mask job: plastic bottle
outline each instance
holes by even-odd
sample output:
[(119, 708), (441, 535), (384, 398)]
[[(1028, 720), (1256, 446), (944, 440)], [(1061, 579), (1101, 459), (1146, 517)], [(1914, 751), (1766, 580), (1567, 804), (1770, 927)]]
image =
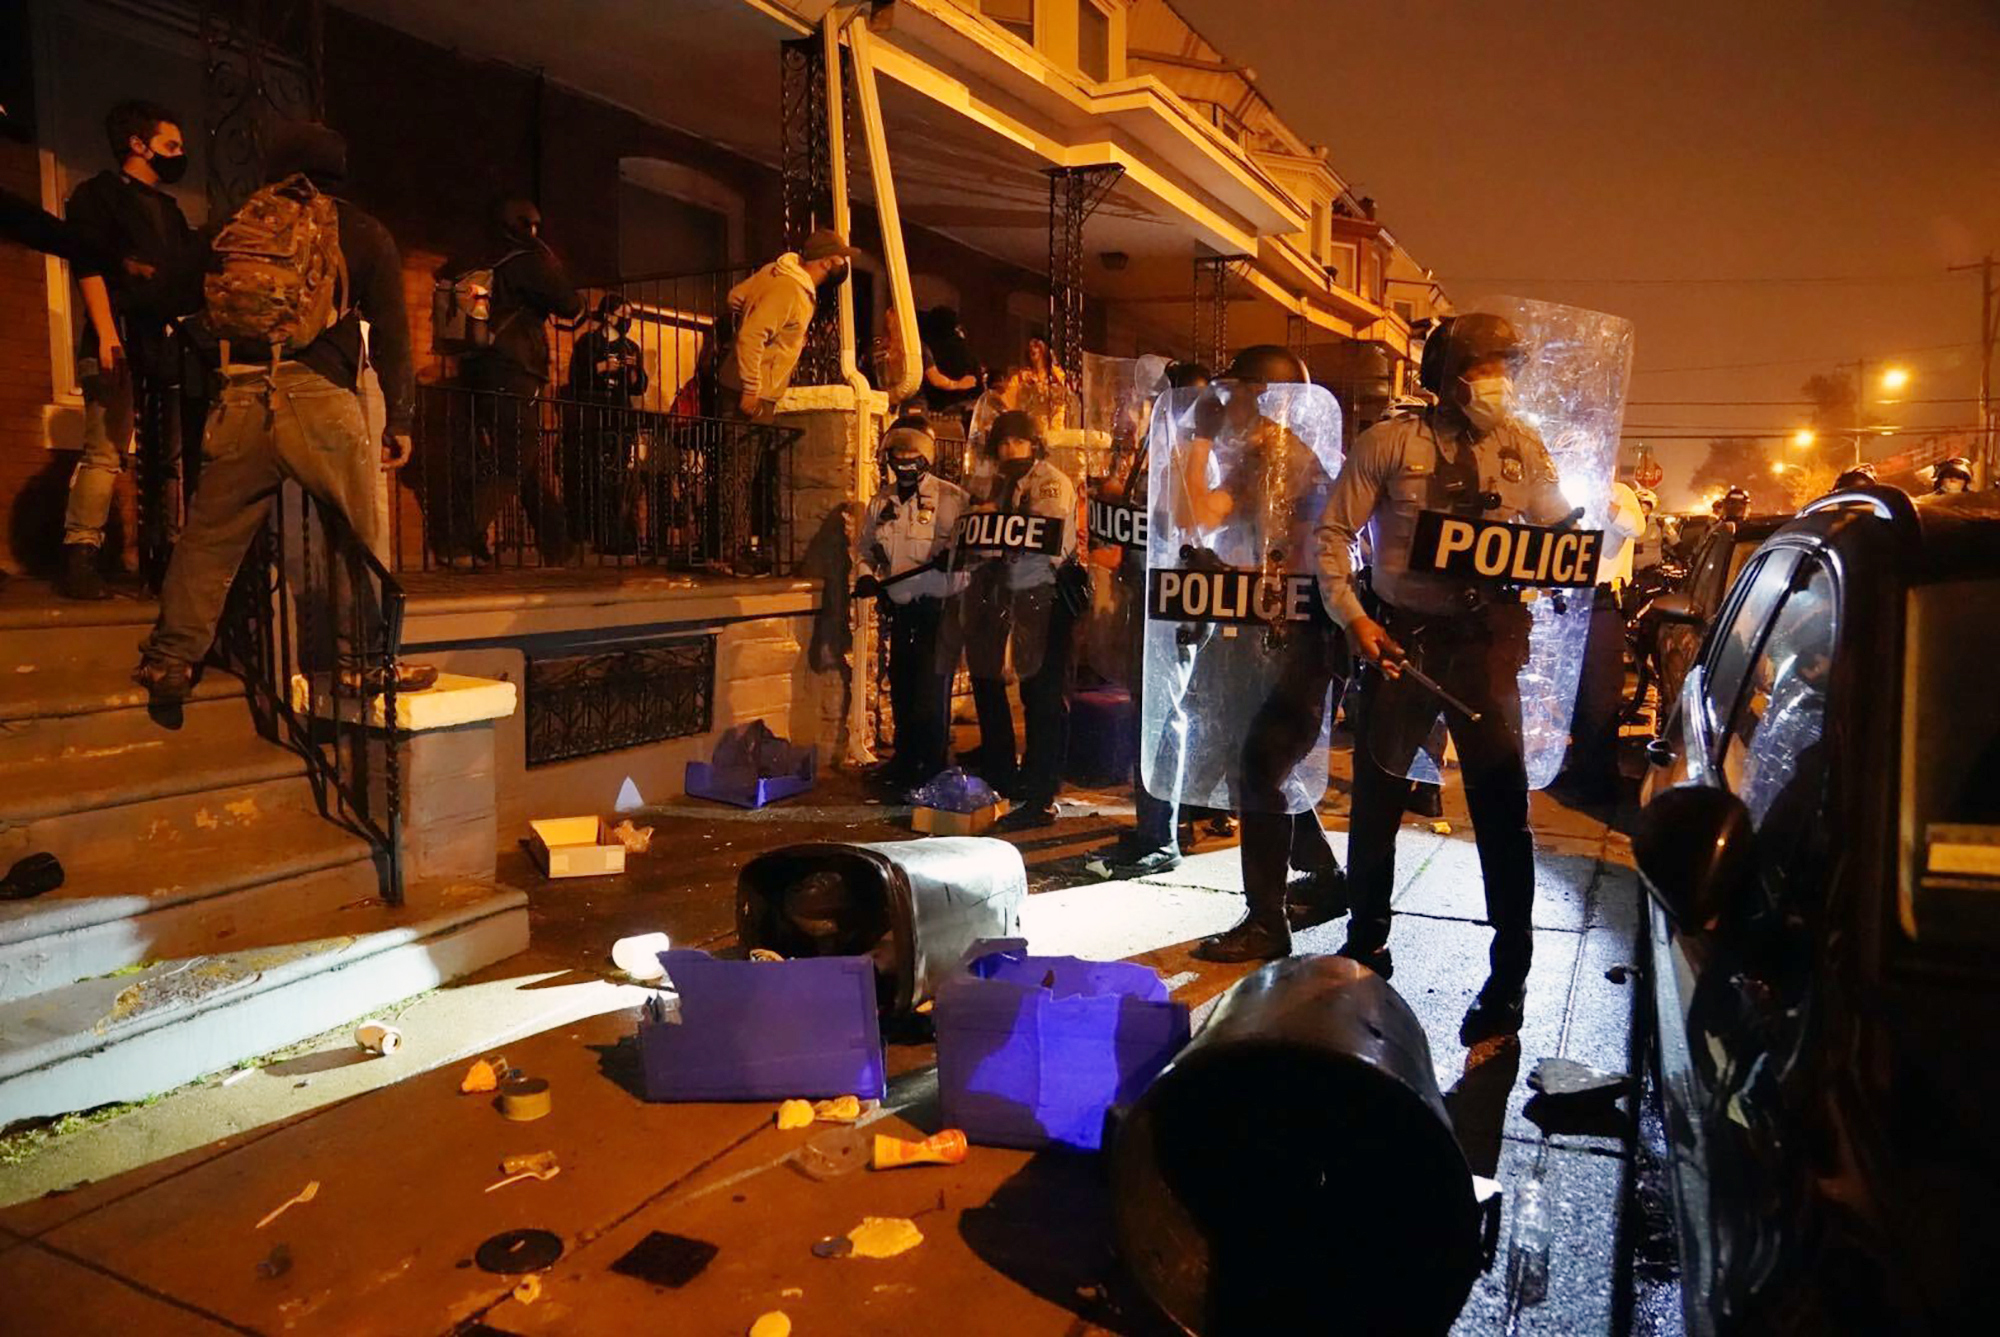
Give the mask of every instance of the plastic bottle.
[(1510, 1310), (1540, 1303), (1546, 1298), (1550, 1249), (1553, 1232), (1553, 1215), (1547, 1185), (1537, 1172), (1516, 1187), (1510, 1237), (1508, 1267), (1508, 1289)]

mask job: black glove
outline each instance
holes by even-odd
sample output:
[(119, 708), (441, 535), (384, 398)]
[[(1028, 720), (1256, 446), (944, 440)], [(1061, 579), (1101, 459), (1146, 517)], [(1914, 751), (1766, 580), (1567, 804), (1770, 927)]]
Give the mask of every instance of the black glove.
[(857, 579), (853, 591), (853, 597), (858, 600), (876, 597), (882, 592), (882, 586), (880, 580), (874, 574), (865, 574)]

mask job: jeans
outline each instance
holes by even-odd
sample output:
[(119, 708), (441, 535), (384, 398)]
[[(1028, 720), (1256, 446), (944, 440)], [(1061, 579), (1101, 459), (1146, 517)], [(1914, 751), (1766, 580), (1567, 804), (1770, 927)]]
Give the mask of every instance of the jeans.
[[(311, 498), (339, 514), (360, 544), (379, 552), (381, 539), (374, 496), (380, 481), (379, 447), (369, 438), (359, 397), (300, 364), (283, 362), (276, 368), (231, 376), (205, 427), (203, 475), (166, 575), (159, 619), (144, 648), (147, 656), (195, 664), (208, 654), (233, 580), (286, 481), (296, 482)], [(357, 608), (364, 636), (371, 644), (380, 621), (369, 581), (355, 579), (343, 563), (333, 563), (336, 602)], [(342, 598), (339, 586), (352, 584), (351, 597)]]
[[(1525, 606), (1502, 604), (1451, 618), (1425, 618), (1386, 608), (1388, 629), (1430, 675), (1483, 716), (1476, 724), (1452, 710), (1443, 713), (1459, 757), (1494, 938), (1489, 959), (1493, 976), (1512, 985), (1525, 980), (1531, 960), (1534, 871), (1517, 675), (1528, 656), (1530, 615)], [(1440, 703), (1406, 675), (1393, 680), (1371, 671), (1363, 680), (1359, 731), (1356, 737), (1349, 848), (1352, 939), (1372, 948), (1388, 941), (1394, 881), (1394, 844), (1412, 784), (1402, 770), (1439, 715)]]
[(111, 370), (103, 369), (95, 358), (84, 357), (77, 364), (85, 405), (82, 452), (71, 478), (64, 522), (64, 543), (101, 547), (117, 480), (132, 449), (135, 425), (133, 376), (129, 364), (121, 361)]

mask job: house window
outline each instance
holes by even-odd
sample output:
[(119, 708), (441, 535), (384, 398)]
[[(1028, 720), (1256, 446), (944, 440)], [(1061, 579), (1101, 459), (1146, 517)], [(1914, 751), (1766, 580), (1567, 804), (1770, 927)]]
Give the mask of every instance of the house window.
[(705, 733), (713, 727), (716, 636), (704, 635), (597, 647), (592, 653), (553, 657), (529, 656), (526, 701), (526, 764), (531, 767)]
[(1078, 63), (1080, 72), (1096, 81), (1107, 81), (1111, 74), (1111, 23), (1109, 15), (1090, 0), (1078, 0)]
[(1032, 45), (1034, 39), (1034, 16), (1035, 0), (982, 0), (981, 10), (985, 16), (998, 25)]
[(1324, 262), (1327, 254), (1328, 224), (1326, 204), (1321, 201), (1316, 201), (1312, 204), (1311, 215), (1311, 229), (1308, 241), (1307, 252), (1314, 260)]
[(1398, 300), (1393, 303), (1393, 309), (1397, 316), (1406, 324), (1413, 323), (1415, 318), (1413, 302)]

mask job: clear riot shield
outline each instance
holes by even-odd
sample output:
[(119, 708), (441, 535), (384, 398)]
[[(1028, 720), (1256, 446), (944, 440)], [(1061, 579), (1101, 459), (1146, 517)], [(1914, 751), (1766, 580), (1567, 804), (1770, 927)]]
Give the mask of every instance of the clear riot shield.
[[(1341, 407), (1324, 386), (1220, 383), (1205, 389), (1171, 390), (1158, 399), (1149, 431), (1149, 518), (1141, 771), (1148, 791), (1190, 805), (1242, 810), (1238, 784), (1250, 725), (1277, 687), (1294, 638), (1334, 635), (1316, 589), (1314, 533), (1341, 460)], [(1327, 785), (1328, 709), (1322, 711), (1319, 736), (1280, 785), (1285, 812), (1302, 812), (1318, 802)]]
[(1059, 596), (1053, 583), (1029, 584), (1018, 578), (1017, 565), (1047, 562), (1061, 553), (1076, 517), (1034, 512), (1028, 492), (1043, 487), (1031, 476), (1018, 486), (998, 477), (994, 502), (977, 502), (959, 520), (946, 561), (956, 595), (946, 600), (938, 637), (939, 672), (954, 674), (961, 654), (974, 678), (1004, 679), (1009, 666), (1018, 678), (1032, 677), (1042, 667)]
[(1079, 640), (1081, 661), (1102, 678), (1136, 691), (1143, 657), (1142, 645), (1148, 484), (1145, 445), (1154, 403), (1165, 386), (1166, 359), (1151, 355), (1133, 360), (1084, 354), (1082, 413), (1092, 472), (1086, 486), (1089, 547), (1096, 572), (1090, 612), (1083, 623)]
[[(1552, 457), (1565, 498), (1582, 512), (1575, 527), (1600, 533), (1605, 530), (1633, 354), (1634, 328), (1628, 319), (1589, 310), (1520, 298), (1493, 298), (1474, 308), (1510, 321), (1526, 350), (1514, 376), (1514, 411), (1520, 423), (1540, 437)], [(1512, 674), (1519, 705), (1518, 721), (1509, 709), (1488, 723), (1518, 731), (1530, 790), (1546, 787), (1555, 777), (1566, 751), (1592, 611), (1594, 567), (1568, 587), (1530, 588), (1520, 611), (1494, 619), (1495, 644), (1409, 646), (1412, 664), (1448, 689), (1507, 701), (1503, 685), (1480, 692), (1484, 673)], [(1383, 717), (1365, 722), (1372, 753), (1384, 767), (1422, 781), (1438, 781), (1445, 755), (1450, 705), (1407, 677), (1376, 698)], [(1517, 548), (1510, 566), (1542, 574), (1538, 548)], [(1565, 552), (1549, 543), (1556, 568)], [(1382, 710), (1393, 699), (1401, 709)]]

